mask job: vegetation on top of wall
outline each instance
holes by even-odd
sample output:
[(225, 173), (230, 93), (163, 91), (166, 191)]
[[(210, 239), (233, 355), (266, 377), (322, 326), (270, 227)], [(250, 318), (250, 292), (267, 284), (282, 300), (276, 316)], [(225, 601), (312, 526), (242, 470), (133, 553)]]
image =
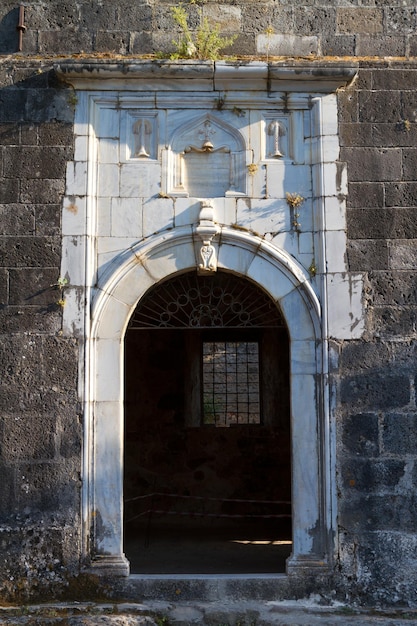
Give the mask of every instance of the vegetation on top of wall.
[[(180, 34), (178, 40), (173, 40), (172, 44), (176, 47), (176, 51), (170, 55), (170, 59), (174, 60), (183, 58), (207, 60), (217, 60), (220, 56), (220, 51), (233, 44), (237, 36), (235, 35), (228, 37), (220, 36), (219, 26), (209, 22), (208, 18), (204, 16), (201, 6), (199, 9), (199, 25), (195, 33), (192, 33), (188, 25), (188, 14), (186, 8), (180, 3), (172, 8), (172, 14), (175, 21), (180, 28)], [(190, 0), (190, 4), (196, 4), (196, 0)]]

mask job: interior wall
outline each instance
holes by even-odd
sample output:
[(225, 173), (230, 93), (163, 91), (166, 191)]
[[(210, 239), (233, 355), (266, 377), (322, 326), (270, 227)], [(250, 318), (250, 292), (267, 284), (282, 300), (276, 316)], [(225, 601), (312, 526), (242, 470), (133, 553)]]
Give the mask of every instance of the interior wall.
[[(200, 522), (208, 525), (230, 523), (233, 518), (221, 517), (212, 519), (212, 515), (256, 515), (290, 512), (290, 506), (273, 506), (226, 502), (227, 499), (291, 501), (290, 436), (288, 405), (289, 383), (287, 337), (281, 342), (286, 371), (281, 381), (281, 413), (270, 426), (246, 425), (218, 428), (210, 426), (188, 427), (184, 409), (187, 388), (185, 336), (191, 331), (174, 329), (128, 330), (125, 341), (125, 514), (127, 535), (132, 524), (129, 520), (147, 509), (149, 501), (128, 501), (136, 496), (159, 492), (204, 498), (215, 498), (219, 500), (159, 500), (158, 505), (182, 513), (186, 512), (209, 513), (207, 517), (198, 518)], [(284, 522), (274, 523), (275, 535), (290, 538), (291, 529), (288, 517)], [(170, 524), (181, 519), (187, 525), (192, 517), (168, 516), (165, 521)]]

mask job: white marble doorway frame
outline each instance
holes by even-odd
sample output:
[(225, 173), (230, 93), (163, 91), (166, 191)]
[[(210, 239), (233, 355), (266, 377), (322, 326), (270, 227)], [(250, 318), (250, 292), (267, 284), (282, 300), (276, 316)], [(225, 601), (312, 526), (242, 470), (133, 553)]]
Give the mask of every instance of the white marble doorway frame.
[[(218, 268), (249, 279), (262, 288), (280, 308), (286, 321), (290, 337), (293, 502), (293, 553), (288, 566), (292, 569), (300, 565), (323, 566), (328, 560), (329, 548), (326, 544), (328, 520), (322, 518), (330, 495), (326, 490), (326, 478), (330, 473), (329, 462), (325, 450), (329, 443), (322, 399), (324, 391), (323, 353), (320, 304), (309, 282), (308, 274), (287, 254), (250, 234), (222, 227), (218, 249)], [(163, 279), (195, 269), (198, 262), (199, 242), (192, 227), (182, 227), (171, 233), (152, 237), (146, 244), (140, 243), (126, 253), (124, 261), (96, 295), (92, 317), (91, 350), (91, 377), (95, 382), (93, 414), (94, 434), (94, 451), (91, 484), (93, 497), (95, 550), (94, 566), (127, 571), (122, 542), (123, 512), (122, 504), (123, 484), (123, 342), (126, 326), (138, 302), (148, 289)]]
[(267, 64), (258, 62), (239, 65), (223, 63), (93, 62), (65, 62), (56, 67), (57, 74), (77, 88), (79, 99), (76, 112), (79, 155), (69, 167), (67, 185), (84, 198), (84, 212), (80, 212), (75, 232), (67, 231), (63, 221), (63, 276), (69, 276), (63, 332), (80, 334), (82, 346), (80, 357), (80, 397), (84, 407), (83, 514), (83, 562), (95, 572), (113, 576), (128, 576), (129, 564), (123, 552), (123, 350), (125, 329), (137, 303), (148, 289), (160, 281), (199, 267), (201, 242), (197, 223), (165, 230), (136, 242), (115, 256), (99, 274), (97, 264), (97, 159), (95, 128), (100, 122), (100, 105), (117, 106), (118, 94), (133, 91), (138, 99), (141, 90), (169, 91), (175, 88), (204, 93), (232, 86), (245, 99), (249, 90), (267, 98), (273, 92), (275, 100), (311, 108), (311, 168), (317, 257), (314, 277), (291, 254), (251, 232), (219, 224), (216, 239), (217, 267), (254, 282), (277, 303), (286, 321), (290, 337), (292, 457), (293, 551), (287, 565), (287, 574), (325, 572), (332, 568), (336, 544), (336, 513), (334, 412), (329, 391), (329, 338), (353, 338), (361, 335), (361, 277), (347, 276), (339, 261), (345, 240), (343, 198), (346, 193), (343, 168), (336, 165), (338, 151), (336, 90), (354, 77), (356, 68), (322, 63)]

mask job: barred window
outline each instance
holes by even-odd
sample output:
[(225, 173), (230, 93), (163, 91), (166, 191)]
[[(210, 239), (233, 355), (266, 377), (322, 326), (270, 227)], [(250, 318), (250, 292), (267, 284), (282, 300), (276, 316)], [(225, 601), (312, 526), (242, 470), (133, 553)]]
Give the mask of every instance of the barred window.
[[(129, 323), (129, 331), (148, 330), (149, 338), (159, 332), (172, 339), (175, 330), (178, 368), (183, 368), (183, 395), (181, 408), (187, 427), (225, 427), (258, 425), (265, 426), (276, 425), (281, 416), (288, 414), (288, 394), (281, 389), (288, 389), (288, 336), (282, 316), (275, 303), (262, 290), (246, 279), (220, 271), (211, 276), (200, 276), (194, 272), (178, 276), (154, 286), (139, 303)], [(167, 354), (164, 358), (169, 360), (171, 356)]]
[(217, 427), (228, 427), (234, 425), (261, 423), (260, 393), (260, 376), (259, 343), (254, 341), (204, 341), (202, 352), (202, 388), (203, 396), (202, 421), (204, 425), (213, 425)]

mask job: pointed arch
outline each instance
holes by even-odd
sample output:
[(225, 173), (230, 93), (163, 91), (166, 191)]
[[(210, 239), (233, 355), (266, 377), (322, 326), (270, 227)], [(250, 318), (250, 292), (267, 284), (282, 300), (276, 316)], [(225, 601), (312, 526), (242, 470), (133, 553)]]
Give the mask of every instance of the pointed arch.
[[(200, 130), (204, 132), (205, 127), (209, 136), (207, 140), (211, 139), (214, 147), (219, 147), (222, 142), (226, 142), (231, 152), (245, 151), (247, 147), (243, 135), (235, 128), (228, 124), (223, 120), (211, 113), (205, 113), (185, 123), (175, 130), (170, 141), (170, 147), (175, 152), (183, 151), (189, 144), (195, 142), (195, 133)], [(203, 143), (205, 138), (202, 137)]]
[[(166, 164), (165, 171), (163, 178), (164, 191), (174, 196), (195, 196), (199, 197), (236, 196), (246, 195), (247, 189), (247, 173), (246, 166), (251, 162), (252, 152), (247, 149), (246, 141), (240, 131), (228, 124), (217, 115), (210, 113), (195, 117), (176, 128), (169, 142), (167, 149), (163, 151), (163, 160)], [(205, 177), (200, 175), (202, 171), (206, 173)], [(211, 176), (207, 176), (207, 172), (212, 172)]]

